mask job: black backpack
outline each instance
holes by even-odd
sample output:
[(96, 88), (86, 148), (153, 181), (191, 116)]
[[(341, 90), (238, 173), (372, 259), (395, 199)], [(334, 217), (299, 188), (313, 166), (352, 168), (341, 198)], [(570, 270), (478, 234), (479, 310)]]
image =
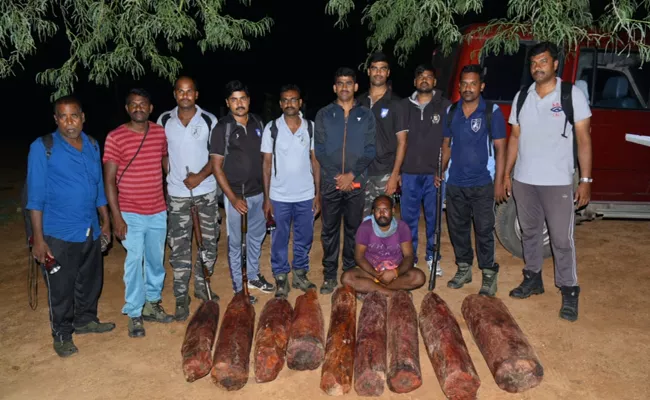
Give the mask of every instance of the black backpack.
[[(274, 159), (276, 155), (276, 140), (278, 133), (278, 129), (275, 120), (272, 120), (270, 128), (271, 136), (273, 143), (272, 152)], [(307, 123), (309, 138), (309, 149), (310, 149), (308, 153), (311, 160), (311, 147), (313, 139), (313, 127), (311, 122), (303, 117), (303, 120)], [(277, 177), (277, 165), (274, 161), (274, 173)]]
[[(31, 239), (33, 235), (33, 229), (31, 221), (30, 212), (26, 208), (28, 201), (28, 186), (26, 179), (21, 194), (22, 211), (25, 225), (26, 238), (28, 247), (31, 249)], [(40, 139), (44, 144), (47, 160), (49, 160), (52, 154), (53, 142), (53, 133), (48, 133), (48, 134), (41, 136)], [(89, 135), (86, 135), (98, 154), (100, 154), (99, 146), (95, 138)]]
[[(574, 117), (574, 113), (572, 99), (572, 93), (573, 83), (566, 81), (561, 81), (561, 105), (566, 118), (565, 119), (564, 129), (562, 131), (561, 135), (566, 138), (565, 132), (567, 123), (570, 123), (572, 127), (573, 137), (573, 142), (572, 144), (573, 148), (574, 168), (578, 168), (577, 145), (577, 140), (575, 132)], [(519, 92), (519, 96), (517, 100), (516, 120), (519, 124), (519, 115), (528, 95), (528, 86), (522, 86)]]
[[(490, 101), (485, 100), (486, 106), (485, 116), (486, 120), (488, 134), (489, 140), (488, 153), (489, 151), (489, 157), (492, 157), (493, 139), (491, 130), (492, 126), (493, 111), (495, 103)], [(447, 128), (451, 131), (451, 125), (453, 117), (455, 114), (459, 102), (454, 102), (450, 107), (447, 113)]]

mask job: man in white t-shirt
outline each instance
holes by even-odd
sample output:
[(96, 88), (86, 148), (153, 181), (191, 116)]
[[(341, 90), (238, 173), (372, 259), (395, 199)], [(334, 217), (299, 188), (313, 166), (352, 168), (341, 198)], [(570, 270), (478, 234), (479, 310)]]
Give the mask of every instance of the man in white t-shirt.
[[(580, 290), (578, 285), (574, 236), (575, 213), (574, 204), (579, 208), (587, 205), (590, 199), (592, 156), (590, 133), (590, 120), (591, 114), (588, 101), (581, 90), (575, 86), (563, 84), (561, 79), (556, 76), (558, 65), (558, 48), (551, 43), (543, 42), (532, 47), (529, 53), (530, 70), (535, 83), (518, 93), (514, 100), (509, 120), (512, 130), (508, 145), (504, 180), (506, 192), (513, 195), (522, 232), (522, 241), (525, 264), (523, 282), (509, 293), (511, 297), (524, 298), (544, 292), (541, 272), (543, 261), (543, 225), (547, 222), (555, 264), (555, 284), (562, 292), (562, 306), (559, 313), (561, 318), (571, 321), (578, 319), (578, 298)], [(575, 194), (573, 187), (573, 175), (578, 164), (580, 173), (580, 183)], [(509, 178), (514, 165), (514, 179)], [(562, 95), (564, 91), (567, 95), (563, 101)], [(569, 121), (572, 113), (573, 125)]]
[(271, 235), (271, 260), (272, 270), (277, 283), (276, 296), (286, 298), (289, 291), (288, 274), (291, 270), (288, 258), (289, 237), (293, 223), (293, 277), (292, 286), (305, 291), (316, 286), (307, 277), (309, 266), (309, 254), (313, 239), (313, 231), (314, 217), (320, 212), (320, 169), (314, 153), (313, 132), (313, 122), (301, 117), (300, 110), (302, 102), (300, 89), (295, 85), (284, 85), (280, 91), (280, 105), (283, 115), (267, 124), (263, 133), (261, 151), (263, 155), (264, 209), (267, 221), (276, 223)]
[[(212, 172), (209, 156), (208, 146), (212, 129), (217, 125), (217, 118), (212, 114), (201, 109), (196, 103), (199, 94), (194, 80), (188, 77), (178, 77), (174, 87), (174, 96), (178, 105), (173, 110), (162, 113), (156, 122), (164, 127), (168, 145), (169, 162), (167, 179), (168, 231), (168, 244), (171, 248), (170, 259), (174, 275), (173, 288), (176, 299), (175, 320), (184, 321), (189, 315), (189, 282), (192, 270), (192, 236), (193, 224), (190, 210), (192, 194), (198, 209), (204, 248), (204, 256), (208, 273), (212, 274), (217, 257), (217, 242), (219, 234), (217, 195), (217, 184)], [(208, 297), (205, 285), (201, 260), (197, 257), (194, 272), (194, 296), (207, 301)], [(218, 298), (217, 294), (212, 293), (212, 299)]]

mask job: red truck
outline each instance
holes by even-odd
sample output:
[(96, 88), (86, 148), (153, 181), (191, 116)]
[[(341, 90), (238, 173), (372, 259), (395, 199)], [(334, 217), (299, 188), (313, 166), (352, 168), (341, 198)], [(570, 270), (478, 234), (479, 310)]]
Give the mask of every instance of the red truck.
[[(639, 143), (647, 141), (650, 134), (650, 63), (642, 63), (638, 53), (632, 50), (618, 51), (603, 43), (589, 42), (578, 46), (568, 54), (561, 56), (558, 74), (564, 81), (570, 81), (584, 91), (591, 105), (591, 134), (593, 150), (592, 194), (590, 204), (581, 210), (576, 210), (578, 223), (596, 218), (613, 219), (650, 219), (650, 148)], [(469, 39), (458, 44), (449, 55), (444, 55), (439, 49), (433, 52), (433, 65), (437, 71), (439, 89), (443, 90), (452, 102), (459, 100), (458, 86), (462, 67), (468, 64), (481, 64), (484, 69), (486, 86), (482, 96), (500, 105), (507, 121), (515, 94), (524, 85), (533, 84), (529, 69), (528, 49), (536, 43), (525, 36), (521, 38), (518, 51), (513, 54), (479, 54), (488, 36), (474, 33)], [(496, 208), (496, 231), (498, 239), (511, 254), (523, 258), (520, 232), (514, 201), (510, 200)], [(552, 255), (545, 226), (544, 252), (545, 258)], [(465, 28), (464, 33), (474, 32), (485, 25), (475, 24)], [(636, 138), (631, 141), (626, 140), (626, 136)]]

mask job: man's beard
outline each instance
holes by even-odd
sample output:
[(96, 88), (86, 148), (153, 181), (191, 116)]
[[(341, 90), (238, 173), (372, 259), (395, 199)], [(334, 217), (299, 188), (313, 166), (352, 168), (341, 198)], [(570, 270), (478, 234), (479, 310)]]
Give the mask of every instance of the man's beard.
[(420, 93), (432, 93), (434, 89), (433, 87), (429, 87), (429, 88), (420, 89), (422, 88), (416, 88), (417, 92)]
[(389, 226), (391, 223), (391, 219), (387, 217), (378, 217), (380, 218), (375, 218), (375, 220), (378, 226), (383, 227)]

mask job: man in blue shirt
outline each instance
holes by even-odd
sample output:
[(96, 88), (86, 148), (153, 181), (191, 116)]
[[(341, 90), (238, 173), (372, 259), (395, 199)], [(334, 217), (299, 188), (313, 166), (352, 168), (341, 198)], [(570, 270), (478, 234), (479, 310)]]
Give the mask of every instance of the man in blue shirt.
[[(479, 267), (482, 271), (482, 284), (479, 294), (490, 296), (494, 296), (497, 290), (498, 264), (494, 262), (495, 255), (494, 236), (495, 217), (494, 212), (494, 201), (501, 202), (506, 198), (503, 182), (505, 161), (506, 131), (505, 120), (498, 106), (485, 101), (481, 95), (485, 85), (483, 81), (482, 68), (478, 65), (466, 65), (461, 72), (459, 88), (461, 100), (448, 108), (447, 114), (443, 116), (443, 170), (446, 170), (451, 158), (446, 186), (447, 215), (449, 234), (453, 246), (458, 270), (447, 286), (456, 290), (472, 280), (473, 249), (471, 243), (471, 227), (473, 218), (476, 237), (476, 250)], [(436, 187), (442, 182), (437, 177)]]
[[(67, 357), (78, 351), (72, 340), (72, 333), (103, 333), (115, 329), (114, 323), (100, 323), (97, 316), (97, 306), (103, 280), (103, 260), (101, 251), (100, 236), (110, 240), (110, 225), (102, 175), (100, 151), (96, 141), (82, 132), (84, 117), (79, 101), (69, 95), (56, 100), (54, 118), (58, 128), (48, 139), (40, 138), (31, 144), (28, 159), (27, 193), (28, 199), (26, 207), (30, 212), (33, 234), (33, 256), (43, 266), (53, 258), (60, 266), (59, 270), (43, 268), (43, 275), (48, 287), (51, 325), (54, 349), (59, 356)], [(98, 217), (98, 210), (103, 223), (100, 229)]]

